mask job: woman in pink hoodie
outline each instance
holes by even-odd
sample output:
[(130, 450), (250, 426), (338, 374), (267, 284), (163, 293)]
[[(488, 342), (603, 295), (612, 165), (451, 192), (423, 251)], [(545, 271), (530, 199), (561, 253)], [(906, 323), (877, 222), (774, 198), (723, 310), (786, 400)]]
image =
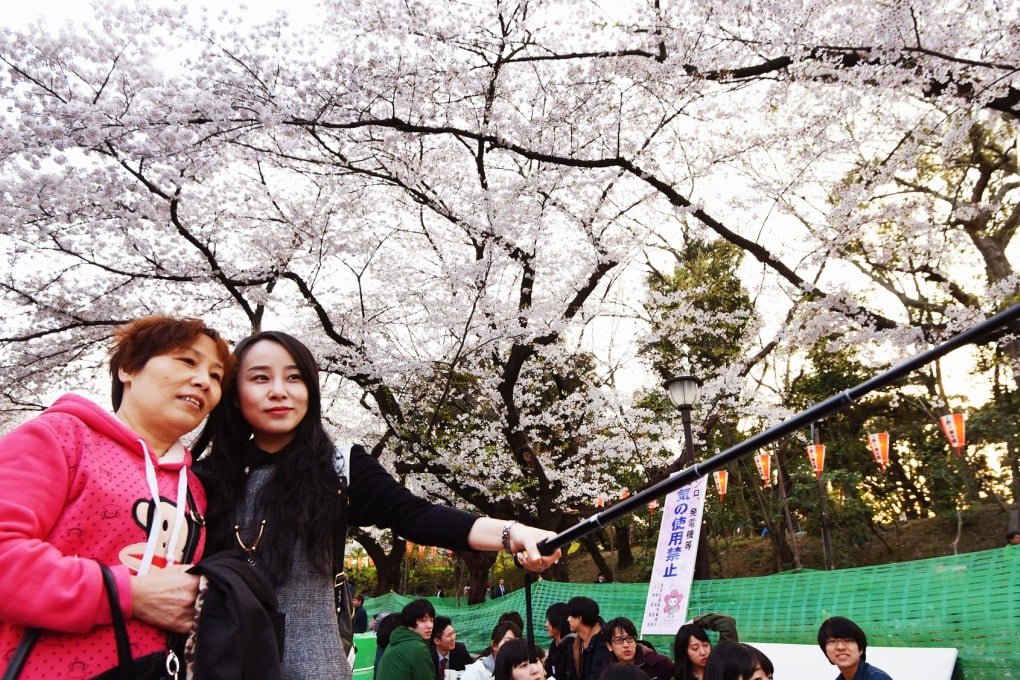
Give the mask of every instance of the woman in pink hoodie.
[(110, 364), (114, 414), (77, 395), (63, 395), (48, 409), (0, 439), (0, 607), (0, 668), (6, 668), (28, 627), (44, 629), (23, 667), (21, 678), (89, 678), (118, 665), (116, 647), (99, 562), (108, 565), (114, 575), (135, 658), (166, 651), (168, 633), (184, 633), (191, 629), (198, 578), (184, 571), (202, 556), (205, 492), (190, 470), (191, 454), (178, 439), (196, 428), (220, 399), (223, 382), (229, 380), (233, 362), (224, 339), (200, 320), (149, 316), (116, 329)]

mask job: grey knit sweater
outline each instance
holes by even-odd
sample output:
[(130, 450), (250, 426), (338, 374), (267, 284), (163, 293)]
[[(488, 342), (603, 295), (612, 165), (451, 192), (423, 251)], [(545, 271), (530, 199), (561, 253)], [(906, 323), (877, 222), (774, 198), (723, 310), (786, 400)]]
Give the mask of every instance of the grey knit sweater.
[[(335, 610), (332, 575), (315, 572), (308, 560), (305, 542), (299, 537), (295, 543), (290, 579), (277, 588), (280, 611), (285, 614), (285, 644), (282, 673), (284, 680), (349, 680), (352, 674), (340, 643)], [(467, 536), (476, 516), (433, 504), (412, 494), (395, 480), (385, 469), (360, 446), (355, 446), (351, 454), (348, 523), (357, 526), (373, 525), (390, 530), (416, 543), (459, 549), (467, 548)], [(244, 499), (234, 513), (239, 536), (249, 547), (256, 539), (263, 514), (256, 505), (259, 491), (275, 474), (275, 465), (266, 465), (252, 470), (248, 476)], [(338, 532), (337, 540), (346, 540), (346, 526)], [(265, 532), (273, 530), (272, 518), (266, 518)]]

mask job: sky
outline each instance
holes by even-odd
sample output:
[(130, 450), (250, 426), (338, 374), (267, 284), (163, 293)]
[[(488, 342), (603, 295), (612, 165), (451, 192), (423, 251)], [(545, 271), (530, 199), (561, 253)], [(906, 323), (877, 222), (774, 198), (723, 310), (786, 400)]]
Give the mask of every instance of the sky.
[[(0, 0), (2, 4), (3, 27), (24, 27), (37, 18), (42, 17), (48, 26), (57, 27), (69, 20), (76, 20), (90, 15), (92, 0), (37, 0), (33, 2), (24, 2), (20, 0)], [(227, 10), (243, 12), (252, 16), (253, 21), (268, 18), (280, 10), (286, 10), (295, 15), (306, 13), (311, 14), (317, 0), (261, 0), (251, 3), (241, 3), (229, 0), (171, 0), (166, 3), (199, 8), (203, 7), (215, 12)], [(155, 4), (150, 0), (144, 0), (150, 4)], [(134, 4), (129, 1), (120, 4)]]

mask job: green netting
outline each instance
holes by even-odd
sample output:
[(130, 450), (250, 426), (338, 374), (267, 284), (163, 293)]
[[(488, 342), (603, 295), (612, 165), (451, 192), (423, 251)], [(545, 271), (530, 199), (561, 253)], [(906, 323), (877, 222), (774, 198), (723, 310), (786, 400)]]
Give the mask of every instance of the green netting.
[[(858, 622), (867, 633), (870, 645), (897, 647), (953, 647), (958, 649), (957, 680), (998, 680), (1020, 678), (1020, 548), (1009, 546), (998, 549), (919, 561), (826, 572), (809, 570), (763, 577), (694, 582), (688, 617), (715, 611), (735, 616), (742, 639), (782, 643), (815, 644), (816, 629), (827, 616), (844, 615)], [(543, 645), (549, 644), (543, 628), (545, 609), (551, 604), (580, 594), (597, 600), (604, 619), (625, 615), (641, 625), (648, 584), (577, 584), (544, 580), (533, 585), (532, 593), (536, 639)], [(518, 590), (503, 598), (469, 606), (452, 598), (431, 598), (438, 613), (452, 617), (460, 639), (475, 654), (484, 648), (498, 615), (507, 610), (525, 611), (524, 590)], [(398, 611), (414, 597), (390, 594), (365, 601), (370, 615), (384, 611)], [(658, 650), (671, 656), (671, 637), (648, 636)]]

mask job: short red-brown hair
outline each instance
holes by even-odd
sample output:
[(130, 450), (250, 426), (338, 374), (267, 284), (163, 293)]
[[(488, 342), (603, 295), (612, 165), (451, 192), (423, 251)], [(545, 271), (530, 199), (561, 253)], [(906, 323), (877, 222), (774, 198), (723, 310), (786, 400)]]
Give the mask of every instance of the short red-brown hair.
[(227, 384), (232, 378), (234, 361), (227, 344), (217, 331), (207, 326), (200, 318), (177, 318), (165, 316), (148, 316), (118, 327), (114, 332), (115, 343), (110, 353), (110, 370), (112, 378), (111, 397), (114, 411), (119, 409), (123, 396), (124, 386), (119, 377), (119, 370), (123, 369), (129, 373), (135, 373), (141, 370), (149, 359), (187, 346), (201, 333), (215, 342), (219, 359), (224, 367), (223, 385)]

